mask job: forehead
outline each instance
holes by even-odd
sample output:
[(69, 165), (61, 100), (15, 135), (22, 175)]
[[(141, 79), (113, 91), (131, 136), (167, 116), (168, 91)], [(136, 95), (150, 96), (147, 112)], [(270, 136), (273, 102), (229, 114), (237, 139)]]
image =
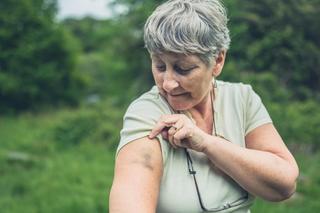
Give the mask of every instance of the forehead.
[(171, 63), (181, 62), (190, 63), (195, 63), (200, 64), (198, 63), (203, 63), (200, 58), (196, 55), (192, 54), (186, 55), (187, 54), (171, 53), (165, 52), (167, 53), (153, 53), (151, 54), (151, 58), (152, 60), (156, 60), (167, 61)]

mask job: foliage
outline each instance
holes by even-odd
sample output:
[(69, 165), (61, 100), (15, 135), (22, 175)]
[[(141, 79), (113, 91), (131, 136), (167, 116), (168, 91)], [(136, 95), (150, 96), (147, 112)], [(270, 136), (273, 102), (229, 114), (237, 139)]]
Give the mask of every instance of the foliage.
[(232, 39), (232, 45), (229, 53), (230, 57), (230, 61), (234, 61), (239, 72), (248, 71), (252, 73), (270, 72), (278, 78), (280, 86), (285, 88), (292, 93), (292, 98), (300, 100), (304, 100), (308, 98), (317, 98), (319, 101), (320, 85), (320, 74), (319, 70), (320, 64), (320, 40), (319, 36), (320, 30), (320, 26), (316, 18), (320, 11), (320, 0), (300, 0), (278, 1), (274, 0), (254, 1), (233, 1), (225, 0), (230, 14), (230, 24)]
[(115, 148), (118, 143), (119, 139), (119, 134), (117, 134), (122, 125), (121, 118), (123, 111), (115, 109), (114, 107), (108, 106), (104, 104), (100, 104), (92, 108), (86, 109), (81, 110), (73, 113), (64, 115), (61, 119), (52, 129), (52, 139), (58, 143), (57, 147), (63, 148), (63, 149), (72, 147), (84, 142), (104, 143), (108, 147), (112, 150)]
[(313, 100), (309, 100), (305, 102), (291, 102), (290, 104), (284, 105), (274, 103), (269, 105), (269, 111), (277, 128), (281, 135), (287, 143), (306, 144), (314, 145), (314, 149), (320, 149), (320, 144), (318, 138), (320, 134), (320, 121), (319, 104)]
[[(102, 97), (111, 97), (118, 99), (119, 102), (126, 103), (137, 93), (136, 86), (137, 84), (142, 85), (143, 79), (144, 79), (136, 69), (142, 70), (139, 63), (137, 61), (134, 66), (127, 57), (135, 57), (134, 48), (130, 48), (131, 44), (132, 36), (129, 31), (129, 26), (125, 26), (118, 20), (96, 20), (88, 17), (81, 20), (73, 19), (65, 19), (62, 24), (71, 31), (80, 42), (83, 52), (78, 64), (77, 69), (88, 77), (90, 86), (87, 91), (87, 95), (96, 94)], [(142, 88), (148, 88), (148, 85)], [(141, 63), (143, 60), (139, 60)], [(149, 60), (144, 60), (145, 62)]]
[(20, 1), (14, 0), (3, 0), (0, 4), (0, 97), (1, 101), (0, 110), (16, 110), (37, 108), (41, 105), (56, 105), (61, 102), (73, 104), (77, 103), (84, 82), (75, 69), (77, 49), (75, 43), (70, 34), (54, 22), (54, 18), (56, 10), (56, 2), (53, 0), (24, 0)]
[[(1, 212), (93, 212), (107, 212), (108, 206), (108, 193), (112, 182), (114, 161), (114, 152), (110, 152), (119, 141), (119, 131), (123, 109), (105, 102), (98, 104), (84, 106), (76, 110), (62, 109), (58, 111), (35, 114), (28, 113), (12, 117), (1, 117), (0, 128), (1, 147), (0, 152), (0, 172), (1, 176), (0, 183), (0, 206)], [(91, 127), (92, 123), (96, 123), (96, 125)], [(95, 126), (95, 131), (90, 131)]]
[(98, 20), (90, 17), (86, 17), (80, 20), (71, 18), (68, 18), (62, 21), (63, 26), (69, 29), (74, 34), (79, 41), (79, 45), (81, 46), (84, 53), (95, 51), (103, 50), (107, 45), (110, 45), (110, 41), (114, 35), (114, 31), (118, 30), (116, 25), (110, 20)]

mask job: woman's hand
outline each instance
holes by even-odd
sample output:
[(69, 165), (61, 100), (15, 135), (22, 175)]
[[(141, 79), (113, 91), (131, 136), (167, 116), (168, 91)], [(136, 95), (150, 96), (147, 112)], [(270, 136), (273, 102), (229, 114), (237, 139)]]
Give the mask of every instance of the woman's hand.
[(205, 138), (207, 134), (194, 124), (186, 115), (182, 114), (173, 114), (171, 115), (163, 115), (156, 124), (150, 133), (148, 138), (153, 139), (157, 135), (161, 133), (162, 137), (170, 142), (171, 145), (175, 148), (182, 147), (192, 149), (199, 152), (203, 152), (206, 146)]

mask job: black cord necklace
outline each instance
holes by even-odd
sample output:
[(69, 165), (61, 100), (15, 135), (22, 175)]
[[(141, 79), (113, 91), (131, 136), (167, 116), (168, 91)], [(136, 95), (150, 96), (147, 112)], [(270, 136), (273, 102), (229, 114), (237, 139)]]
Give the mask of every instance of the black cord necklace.
[[(197, 194), (197, 195), (201, 209), (206, 212), (210, 211), (211, 212), (217, 212), (234, 207), (241, 205), (246, 202), (249, 199), (249, 195), (247, 191), (244, 196), (230, 203), (225, 203), (225, 204), (218, 207), (212, 208), (206, 208), (202, 199), (196, 177), (196, 172), (193, 167), (193, 164), (192, 159), (189, 152), (188, 152), (187, 148), (183, 148), (187, 159), (187, 163), (189, 174), (193, 176), (193, 178)], [(210, 93), (212, 112), (212, 114), (214, 130), (214, 135), (218, 137), (222, 138), (228, 141), (229, 141), (222, 136), (218, 135), (216, 130), (216, 126), (214, 112), (213, 96), (214, 88), (217, 88), (216, 81)], [(216, 94), (214, 94), (215, 96), (216, 98)]]

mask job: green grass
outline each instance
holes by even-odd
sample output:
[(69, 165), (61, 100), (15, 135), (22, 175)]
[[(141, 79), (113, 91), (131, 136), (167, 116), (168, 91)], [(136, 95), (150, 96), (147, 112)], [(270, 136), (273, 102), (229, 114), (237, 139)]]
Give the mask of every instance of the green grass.
[[(108, 212), (108, 196), (112, 181), (113, 175), (114, 157), (113, 144), (117, 142), (123, 112), (115, 111), (116, 115), (112, 117), (105, 116), (104, 111), (96, 113), (97, 109), (84, 109), (70, 110), (66, 109), (39, 115), (26, 114), (15, 117), (0, 117), (0, 205), (1, 213), (22, 213), (78, 212)], [(290, 200), (279, 203), (271, 203), (258, 199), (252, 208), (252, 212), (274, 213), (287, 212), (293, 213), (304, 212), (319, 212), (320, 206), (318, 199), (320, 192), (320, 172), (319, 168), (320, 152), (311, 154), (295, 153), (301, 171), (296, 195)], [(94, 126), (95, 128), (87, 128)]]
[(75, 145), (58, 144), (61, 142), (53, 140), (53, 133), (56, 126), (61, 124), (61, 120), (66, 116), (70, 116), (70, 110), (48, 115), (25, 115), (14, 118), (1, 117), (0, 122), (0, 139), (1, 143), (0, 154), (0, 208), (2, 213), (7, 213), (22, 212), (26, 213), (43, 212), (107, 212), (108, 206), (108, 196), (113, 176), (114, 152), (111, 152), (107, 142), (105, 143), (87, 140), (81, 141)]
[(1, 189), (1, 197), (0, 204), (1, 212), (83, 212), (106, 212), (109, 188), (111, 184), (113, 172), (113, 155), (102, 147), (81, 147), (59, 153), (36, 159), (31, 166), (27, 166), (19, 164), (7, 164), (0, 182)]

